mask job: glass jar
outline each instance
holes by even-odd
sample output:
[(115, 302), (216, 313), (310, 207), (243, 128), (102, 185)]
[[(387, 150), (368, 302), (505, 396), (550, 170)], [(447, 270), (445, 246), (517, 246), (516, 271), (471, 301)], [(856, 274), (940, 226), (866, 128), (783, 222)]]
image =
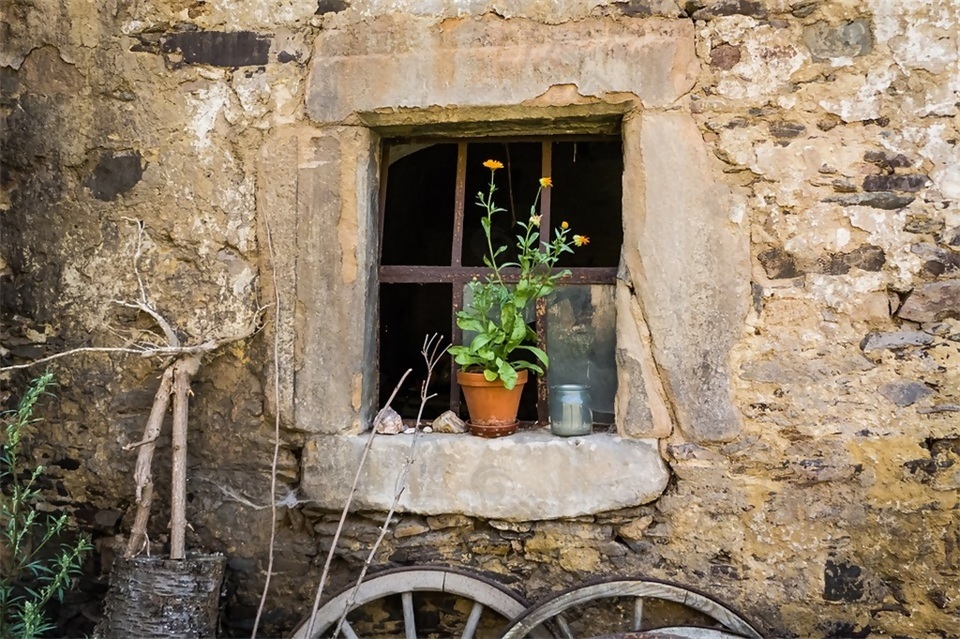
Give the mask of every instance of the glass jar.
[(550, 428), (552, 434), (565, 437), (588, 435), (592, 432), (592, 412), (590, 402), (589, 387), (585, 385), (571, 384), (551, 386), (550, 401)]

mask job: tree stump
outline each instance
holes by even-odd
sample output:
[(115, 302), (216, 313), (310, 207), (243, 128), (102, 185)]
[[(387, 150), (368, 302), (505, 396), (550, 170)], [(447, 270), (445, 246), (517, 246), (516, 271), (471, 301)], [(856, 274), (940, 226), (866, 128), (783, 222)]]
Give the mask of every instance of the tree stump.
[(204, 555), (178, 560), (146, 557), (118, 558), (113, 568), (106, 600), (104, 617), (97, 629), (96, 636), (106, 639), (125, 639), (136, 637), (145, 639), (192, 638), (210, 638), (216, 636), (220, 593), (227, 558), (219, 555)]

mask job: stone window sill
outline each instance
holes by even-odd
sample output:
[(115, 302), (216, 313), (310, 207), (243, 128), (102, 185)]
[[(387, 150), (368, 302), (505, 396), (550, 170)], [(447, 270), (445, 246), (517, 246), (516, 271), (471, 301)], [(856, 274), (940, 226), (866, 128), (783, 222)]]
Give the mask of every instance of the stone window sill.
[[(582, 437), (559, 438), (542, 429), (491, 440), (468, 435), (420, 434), (408, 480), (397, 510), (422, 514), (460, 513), (484, 518), (525, 521), (575, 517), (649, 503), (659, 497), (667, 485), (669, 473), (658, 452), (657, 439), (628, 439), (604, 432)], [(346, 501), (368, 434), (316, 436), (309, 441), (303, 454), (303, 496), (330, 510), (340, 510)], [(393, 500), (396, 480), (411, 449), (412, 435), (380, 436), (374, 439), (354, 501), (354, 510), (388, 510)]]

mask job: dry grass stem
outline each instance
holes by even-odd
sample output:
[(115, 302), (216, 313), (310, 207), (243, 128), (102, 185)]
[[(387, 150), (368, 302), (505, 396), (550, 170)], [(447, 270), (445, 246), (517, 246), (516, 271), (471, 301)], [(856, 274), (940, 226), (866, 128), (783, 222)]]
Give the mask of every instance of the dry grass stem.
[[(344, 506), (327, 555), (317, 590), (308, 625), (308, 637), (312, 635), (321, 600), (337, 545), (345, 523), (354, 496), (370, 449), (377, 434), (376, 428), (371, 426), (371, 431), (365, 444), (351, 488)], [(408, 376), (413, 369), (407, 369), (393, 390), (387, 401), (378, 413), (377, 418), (389, 407)], [(377, 423), (376, 417), (372, 423)]]
[(348, 613), (355, 603), (357, 595), (368, 570), (372, 563), (376, 553), (386, 534), (406, 486), (409, 471), (416, 459), (416, 451), (421, 432), (420, 425), (423, 411), (428, 400), (434, 396), (427, 394), (430, 382), (435, 366), (446, 353), (446, 348), (441, 348), (444, 338), (436, 333), (425, 338), (421, 353), (424, 359), (427, 371), (426, 376), (421, 385), (420, 402), (415, 429), (408, 455), (396, 480), (394, 497), (378, 536), (369, 552), (349, 598), (343, 610), (332, 637), (338, 637)]

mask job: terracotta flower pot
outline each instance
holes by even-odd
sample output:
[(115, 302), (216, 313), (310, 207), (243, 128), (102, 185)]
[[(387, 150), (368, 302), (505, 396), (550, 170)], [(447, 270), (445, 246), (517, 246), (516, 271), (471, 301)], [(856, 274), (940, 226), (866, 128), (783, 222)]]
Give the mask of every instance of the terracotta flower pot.
[(507, 390), (499, 379), (493, 382), (487, 381), (482, 373), (457, 371), (458, 382), (464, 393), (470, 418), (468, 425), (472, 434), (490, 438), (505, 436), (516, 432), (518, 425), (517, 415), (523, 386), (527, 382), (528, 374), (526, 370), (518, 371), (518, 379), (514, 389)]

